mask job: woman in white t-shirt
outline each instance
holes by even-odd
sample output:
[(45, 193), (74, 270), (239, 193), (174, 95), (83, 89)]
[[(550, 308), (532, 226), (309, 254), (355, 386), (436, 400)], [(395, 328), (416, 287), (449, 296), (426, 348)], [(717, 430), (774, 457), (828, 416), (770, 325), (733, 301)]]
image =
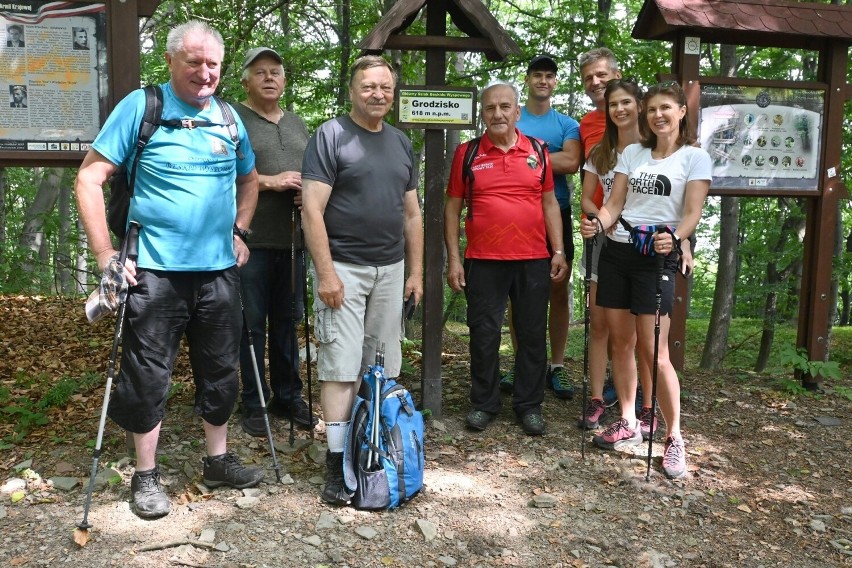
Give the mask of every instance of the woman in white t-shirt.
[[(590, 151), (584, 169), (588, 174), (583, 177), (581, 205), (584, 214), (596, 216), (599, 208), (595, 201), (596, 188), (599, 182), (603, 190), (603, 204), (608, 200), (615, 174), (614, 170), (618, 158), (626, 146), (640, 141), (639, 117), (643, 95), (641, 88), (635, 82), (622, 79), (613, 79), (607, 83), (605, 92), (606, 124), (601, 140)], [(584, 254), (581, 270), (585, 277), (587, 268), (586, 261), (591, 260), (589, 360), (590, 400), (578, 422), (579, 427), (585, 429), (597, 429), (606, 407), (604, 400), (604, 386), (608, 356), (609, 328), (606, 321), (606, 310), (597, 305), (598, 260), (607, 236), (603, 232), (594, 238), (589, 258)], [(640, 362), (642, 382), (650, 387), (649, 363)], [(633, 331), (632, 341), (635, 345), (635, 326), (630, 326)]]
[[(680, 429), (680, 388), (677, 375), (669, 359), (668, 342), (675, 276), (681, 242), (691, 236), (698, 224), (711, 181), (711, 159), (705, 151), (692, 145), (696, 138), (690, 133), (685, 95), (679, 85), (671, 82), (652, 86), (644, 97), (642, 116), (639, 122), (643, 142), (626, 147), (617, 162), (611, 195), (595, 220), (583, 219), (580, 232), (586, 239), (615, 226), (600, 256), (597, 304), (607, 309), (607, 320), (612, 337), (612, 358), (622, 417), (594, 438), (595, 445), (615, 449), (642, 444), (642, 436), (634, 405), (637, 376), (636, 364), (625, 328), (630, 328), (634, 318), (640, 359), (653, 362), (655, 337), (656, 290), (659, 282), (662, 288), (657, 378), (657, 393), (661, 412), (666, 424), (666, 439), (663, 460), (663, 472), (672, 479), (686, 475), (685, 449)], [(668, 231), (654, 233), (652, 257), (650, 247), (641, 252), (636, 245), (640, 240), (635, 233), (631, 238), (630, 229), (645, 226), (666, 227)], [(684, 274), (689, 269), (692, 259), (688, 254), (680, 261)], [(665, 257), (661, 274), (657, 267), (657, 254)]]

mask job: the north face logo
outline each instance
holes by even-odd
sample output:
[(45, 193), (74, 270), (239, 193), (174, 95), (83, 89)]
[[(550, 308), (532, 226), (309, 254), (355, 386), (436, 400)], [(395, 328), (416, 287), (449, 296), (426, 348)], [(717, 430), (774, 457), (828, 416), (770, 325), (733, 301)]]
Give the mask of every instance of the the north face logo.
[(648, 173), (643, 173), (638, 176), (630, 179), (632, 191), (636, 193), (665, 196), (670, 196), (672, 184), (670, 180), (665, 175)]

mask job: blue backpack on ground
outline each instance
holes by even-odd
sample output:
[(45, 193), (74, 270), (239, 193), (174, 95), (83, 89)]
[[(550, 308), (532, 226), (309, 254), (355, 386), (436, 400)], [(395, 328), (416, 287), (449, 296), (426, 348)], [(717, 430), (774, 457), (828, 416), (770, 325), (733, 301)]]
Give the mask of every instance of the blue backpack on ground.
[(407, 389), (392, 379), (384, 378), (383, 355), (380, 351), (376, 358), (376, 364), (369, 367), (363, 377), (362, 388), (354, 404), (344, 450), (344, 476), (346, 487), (353, 496), (351, 503), (354, 508), (372, 510), (393, 509), (412, 498), (422, 488), (425, 463), (424, 444), (424, 422), (421, 413), (416, 410), (411, 396)]

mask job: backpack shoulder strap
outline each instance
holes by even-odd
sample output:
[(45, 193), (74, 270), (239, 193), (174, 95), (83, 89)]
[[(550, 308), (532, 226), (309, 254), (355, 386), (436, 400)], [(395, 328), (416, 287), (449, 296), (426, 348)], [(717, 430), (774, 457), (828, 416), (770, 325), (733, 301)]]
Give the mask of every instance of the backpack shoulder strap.
[(161, 88), (157, 85), (149, 85), (144, 88), (145, 96), (145, 108), (142, 121), (141, 120), (136, 146), (136, 151), (131, 168), (128, 186), (131, 197), (134, 193), (136, 172), (143, 151), (153, 134), (160, 127), (163, 104), (163, 96)]
[(235, 145), (235, 152), (238, 159), (242, 160), (244, 156), (240, 148), (240, 144), (239, 135), (234, 116), (230, 105), (217, 96), (214, 95), (213, 97), (218, 105), (225, 121), (225, 126), (227, 127), (230, 136)]
[(545, 159), (544, 146), (537, 138), (528, 135), (524, 135), (527, 137), (536, 153), (537, 154), (542, 165), (541, 182), (543, 186), (546, 179), (547, 169), (547, 160)]
[(481, 142), (481, 137), (476, 137), (469, 141), (464, 155), (462, 169), (462, 178), (465, 185), (465, 198), (467, 206), (467, 218), (472, 218), (472, 191), (474, 179), (474, 174), (471, 167), (476, 156)]

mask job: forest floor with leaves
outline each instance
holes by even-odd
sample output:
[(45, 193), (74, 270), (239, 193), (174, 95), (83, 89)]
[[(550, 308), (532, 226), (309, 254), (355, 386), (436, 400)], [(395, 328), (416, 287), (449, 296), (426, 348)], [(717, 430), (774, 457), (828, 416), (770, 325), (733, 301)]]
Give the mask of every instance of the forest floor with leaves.
[[(21, 296), (0, 298), (0, 524), (0, 566), (258, 567), (327, 566), (767, 567), (808, 568), (852, 565), (852, 410), (847, 377), (816, 395), (777, 389), (777, 377), (730, 370), (711, 372), (688, 369), (683, 375), (683, 416), (690, 474), (672, 483), (659, 474), (661, 443), (655, 444), (651, 481), (645, 481), (645, 444), (634, 455), (603, 451), (587, 444), (581, 460), (580, 433), (575, 424), (580, 409), (579, 392), (573, 401), (558, 400), (548, 391), (544, 405), (547, 435), (526, 437), (514, 419), (507, 397), (500, 417), (483, 433), (466, 432), (468, 370), (467, 346), (462, 336), (445, 332), (443, 362), (444, 416), (427, 420), (425, 485), (421, 494), (398, 510), (378, 513), (328, 507), (319, 500), (324, 454), (322, 422), (312, 442), (306, 431), (297, 429), (294, 446), (289, 445), (289, 423), (272, 420), (283, 483), (268, 469), (265, 482), (254, 490), (208, 489), (201, 484), (202, 435), (199, 420), (191, 414), (191, 388), (185, 354), (179, 358), (158, 454), (173, 509), (163, 520), (142, 521), (129, 510), (129, 485), (132, 468), (122, 431), (108, 421), (100, 465), (110, 470), (91, 500), (89, 543), (80, 548), (71, 537), (82, 516), (112, 337), (112, 322), (86, 323), (82, 300)], [(231, 420), (230, 447), (247, 462), (270, 467), (270, 452), (263, 439), (249, 437), (240, 430), (238, 410)], [(581, 377), (581, 361), (568, 362), (573, 377)], [(403, 378), (418, 399), (419, 381)]]

